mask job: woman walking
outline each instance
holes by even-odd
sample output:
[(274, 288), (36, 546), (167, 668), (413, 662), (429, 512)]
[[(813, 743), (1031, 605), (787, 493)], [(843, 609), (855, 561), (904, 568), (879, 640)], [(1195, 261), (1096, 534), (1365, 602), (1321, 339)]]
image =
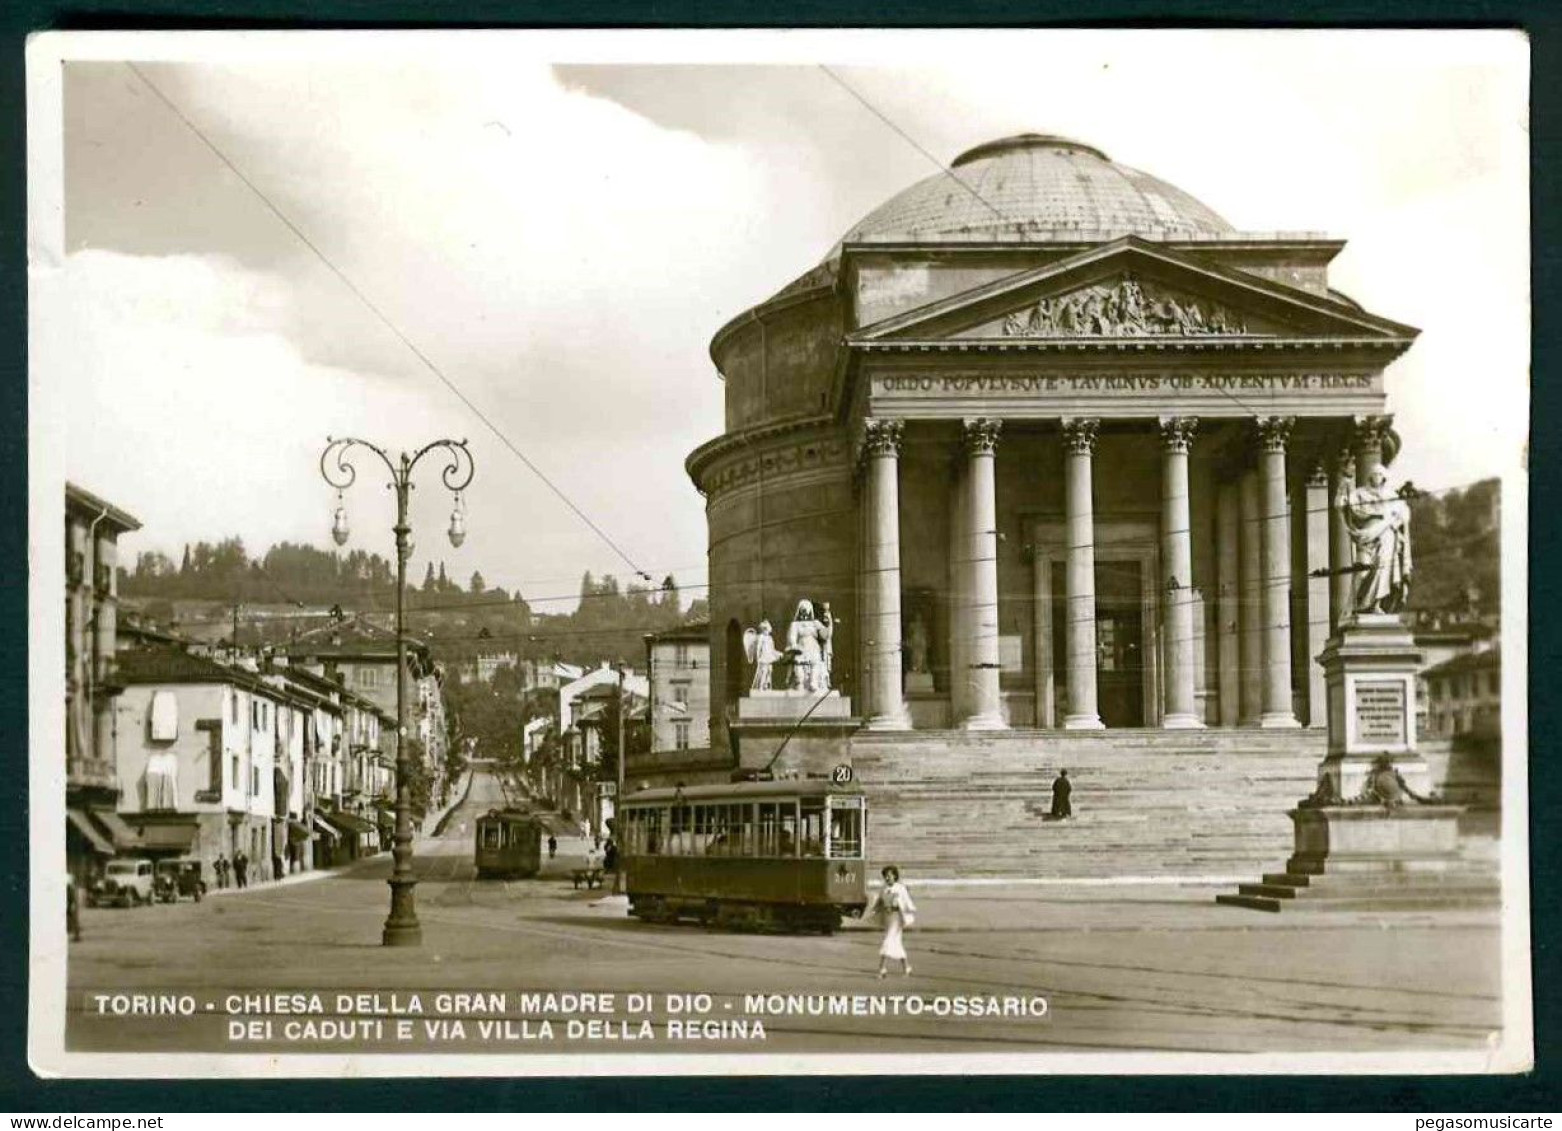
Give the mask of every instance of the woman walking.
[(878, 914), (884, 925), (885, 931), (879, 952), (880, 958), (878, 977), (882, 979), (887, 976), (889, 960), (896, 959), (903, 965), (903, 975), (909, 976), (912, 971), (903, 941), (903, 932), (915, 922), (915, 905), (906, 886), (901, 881), (897, 866), (890, 865), (881, 870), (884, 886), (878, 897)]

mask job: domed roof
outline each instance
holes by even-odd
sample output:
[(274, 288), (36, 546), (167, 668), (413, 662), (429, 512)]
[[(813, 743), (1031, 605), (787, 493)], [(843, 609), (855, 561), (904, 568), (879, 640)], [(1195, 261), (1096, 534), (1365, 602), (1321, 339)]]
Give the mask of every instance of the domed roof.
[(842, 241), (957, 239), (1023, 240), (1061, 234), (1112, 237), (1131, 234), (1175, 238), (1224, 236), (1235, 231), (1229, 223), (1191, 195), (1148, 174), (1112, 162), (1100, 150), (1064, 137), (1026, 133), (984, 143), (955, 158), (951, 172), (934, 174), (898, 194), (866, 216)]

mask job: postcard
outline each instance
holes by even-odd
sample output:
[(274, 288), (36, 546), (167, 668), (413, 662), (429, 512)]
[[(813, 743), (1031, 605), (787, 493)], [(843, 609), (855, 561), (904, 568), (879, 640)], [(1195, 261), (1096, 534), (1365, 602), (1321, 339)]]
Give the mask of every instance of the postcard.
[(1507, 1073), (1532, 1065), (1527, 821), (1528, 43), (1509, 31), (926, 31), (828, 32), (81, 33), (40, 35), (29, 44), (31, 1066), (46, 1077), (915, 1073)]

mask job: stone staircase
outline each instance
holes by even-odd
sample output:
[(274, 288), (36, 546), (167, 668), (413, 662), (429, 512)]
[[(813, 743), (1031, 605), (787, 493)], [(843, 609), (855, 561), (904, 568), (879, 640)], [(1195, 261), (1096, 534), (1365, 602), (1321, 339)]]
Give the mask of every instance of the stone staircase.
[[(874, 864), (896, 862), (912, 877), (1032, 877), (1036, 878), (1229, 877), (1257, 874), (1290, 851), (1293, 833), (1286, 812), (1312, 791), (1326, 740), (1322, 731), (1235, 729), (1171, 732), (1147, 729), (1065, 733), (1055, 731), (859, 733), (850, 742), (850, 763), (870, 798), (869, 857)], [(1048, 821), (1051, 783), (1059, 768), (1069, 769), (1074, 817), (1066, 821)]]
[(1493, 908), (1501, 905), (1498, 870), (1485, 861), (1463, 860), (1448, 868), (1434, 871), (1384, 871), (1368, 875), (1342, 874), (1309, 874), (1293, 871), (1264, 874), (1262, 883), (1242, 883), (1235, 894), (1222, 893), (1215, 898), (1219, 904), (1271, 912), (1286, 910), (1415, 910)]

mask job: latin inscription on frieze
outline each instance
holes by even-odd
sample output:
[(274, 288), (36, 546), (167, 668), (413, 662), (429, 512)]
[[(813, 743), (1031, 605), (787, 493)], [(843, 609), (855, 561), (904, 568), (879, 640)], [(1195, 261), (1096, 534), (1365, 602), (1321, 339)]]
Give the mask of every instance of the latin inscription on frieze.
[(1355, 684), (1354, 699), (1357, 743), (1377, 743), (1396, 746), (1404, 745), (1406, 741), (1406, 699), (1404, 683), (1399, 681), (1359, 681)]
[(956, 374), (885, 375), (874, 378), (874, 392), (881, 395), (1048, 395), (1074, 396), (1082, 393), (1159, 394), (1243, 392), (1371, 392), (1377, 389), (1377, 379), (1372, 374), (1176, 374), (1117, 375), (1069, 374), (960, 375)]

